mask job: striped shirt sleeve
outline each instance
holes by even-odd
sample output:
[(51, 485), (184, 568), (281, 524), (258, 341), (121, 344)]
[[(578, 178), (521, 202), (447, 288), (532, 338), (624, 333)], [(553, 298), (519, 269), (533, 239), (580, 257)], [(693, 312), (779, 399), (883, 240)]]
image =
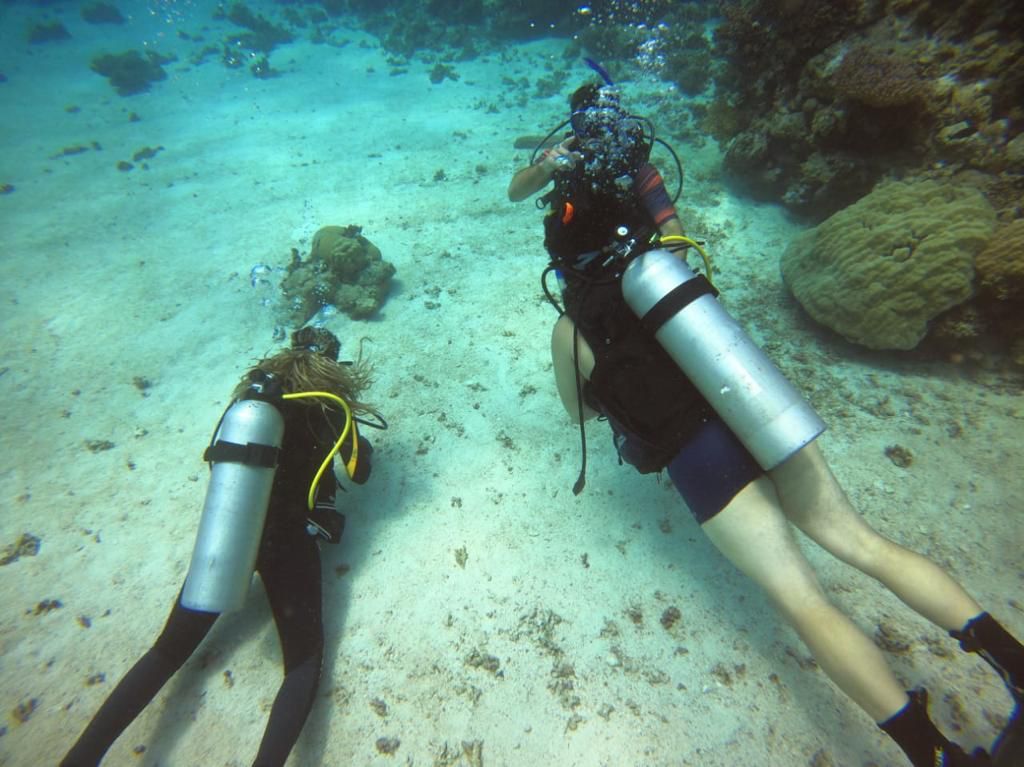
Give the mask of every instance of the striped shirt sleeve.
[(673, 218), (678, 219), (678, 214), (666, 189), (661, 175), (652, 164), (648, 163), (640, 168), (635, 180), (634, 187), (644, 207), (654, 222), (659, 228)]

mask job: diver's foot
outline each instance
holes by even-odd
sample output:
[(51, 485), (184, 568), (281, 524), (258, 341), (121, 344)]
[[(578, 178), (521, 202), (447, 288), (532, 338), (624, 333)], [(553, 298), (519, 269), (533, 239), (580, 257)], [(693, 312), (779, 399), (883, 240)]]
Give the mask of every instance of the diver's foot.
[(992, 753), (993, 758), (992, 763), (994, 767), (1024, 767), (1024, 713), (1022, 704), (1018, 702), (1008, 723), (994, 743)]
[(934, 755), (934, 767), (991, 767), (992, 762), (988, 753), (981, 748), (977, 748), (969, 754), (955, 743), (951, 743), (949, 747)]

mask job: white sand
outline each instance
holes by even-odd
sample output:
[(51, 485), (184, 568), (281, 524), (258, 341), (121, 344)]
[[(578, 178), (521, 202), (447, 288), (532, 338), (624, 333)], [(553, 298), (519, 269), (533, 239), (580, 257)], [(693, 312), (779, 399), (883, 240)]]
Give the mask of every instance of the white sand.
[[(473, 765), (460, 744), (480, 740), (485, 765), (901, 765), (900, 752), (808, 662), (808, 652), (751, 585), (712, 549), (668, 483), (617, 466), (605, 425), (591, 425), (587, 491), (573, 497), (580, 445), (555, 396), (547, 347), (553, 314), (537, 283), (544, 261), (538, 210), (505, 201), (507, 179), (529, 154), (511, 149), (516, 135), (542, 132), (561, 118), (565, 97), (537, 98), (502, 84), (502, 76), (537, 78), (547, 57), (561, 62), (560, 42), (526, 45), (455, 66), (462, 79), (432, 85), (422, 62), (394, 77), (374, 39), (353, 31), (344, 49), (297, 42), (272, 54), (283, 78), (263, 82), (212, 59), (196, 68), (185, 63), (201, 44), (175, 39), (173, 26), (154, 16), (151, 34), (91, 27), (68, 15), (73, 42), (28, 47), (22, 8), (3, 7), (0, 181), (17, 187), (2, 198), (2, 473), (4, 546), (28, 531), (42, 540), (40, 552), (1, 568), (0, 686), (7, 730), (0, 739), (0, 765), (55, 764), (124, 672), (153, 642), (185, 575), (207, 480), (201, 454), (239, 373), (274, 346), (274, 315), (248, 281), (254, 263), (282, 264), (324, 224), (358, 224), (398, 270), (393, 292), (377, 318), (360, 323), (336, 316), (329, 324), (352, 353), (363, 336), (380, 373), (372, 394), (392, 425), (377, 436), (373, 481), (342, 497), (349, 528), (340, 547), (323, 549), (327, 658), (321, 693), (289, 765)], [(796, 228), (777, 209), (730, 197), (717, 181), (717, 150), (676, 144), (688, 165), (687, 200), (708, 230), (727, 304), (815, 401), (832, 427), (821, 442), (857, 505), (885, 533), (934, 557), (1020, 635), (1022, 568), (1021, 397), (990, 374), (866, 355), (813, 328), (792, 306), (778, 277), (777, 260)], [(113, 747), (107, 765), (250, 765), (281, 675), (277, 638), (258, 581), (244, 612), (223, 618), (202, 648)], [(807, 547), (828, 591), (870, 634), (882, 623), (911, 646), (892, 660), (907, 685), (926, 684), (943, 728), (967, 746), (989, 743), (1009, 703), (997, 676), (868, 580)], [(124, 99), (84, 67), (93, 53), (142, 45), (182, 57), (149, 93)], [(145, 146), (165, 147), (145, 168), (120, 173), (114, 165)], [(899, 469), (883, 453), (893, 443), (912, 449), (913, 466)], [(64, 147), (95, 142), (103, 148), (52, 160)], [(499, 659), (497, 674), (468, 662), (475, 653)], [(377, 752), (380, 737), (401, 739), (393, 757)], [(658, 620), (669, 606), (683, 616), (669, 631)], [(115, 448), (93, 454), (86, 440), (110, 440)], [(23, 724), (13, 713), (31, 700), (36, 708)], [(211, 21), (206, 42), (219, 42), (225, 29)], [(59, 600), (62, 608), (34, 615), (42, 600)], [(132, 382), (138, 376), (154, 383), (145, 396)]]

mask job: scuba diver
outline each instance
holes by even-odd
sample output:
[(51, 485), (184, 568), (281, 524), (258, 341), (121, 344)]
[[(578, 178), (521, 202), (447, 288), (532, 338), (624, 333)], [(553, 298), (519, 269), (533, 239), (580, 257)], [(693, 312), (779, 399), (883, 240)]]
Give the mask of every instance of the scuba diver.
[[(554, 185), (536, 204), (546, 209), (544, 242), (551, 260), (541, 282), (559, 315), (550, 341), (557, 389), (570, 419), (580, 427), (584, 463), (574, 493), (582, 491), (586, 466), (585, 421), (598, 415), (608, 420), (619, 456), (642, 473), (666, 471), (713, 545), (762, 588), (811, 651), (822, 670), (892, 738), (916, 767), (1024, 764), (1024, 647), (936, 563), (878, 534), (854, 509), (814, 441), (825, 425), (717, 302), (703, 243), (686, 236), (672, 200), (649, 157), (656, 140), (650, 122), (625, 110), (608, 73), (588, 61), (604, 82), (582, 85), (570, 98), (571, 117), (551, 132), (510, 182), (507, 195), (514, 203)], [(980, 748), (969, 754), (942, 734), (928, 716), (926, 690), (904, 691), (876, 644), (829, 600), (794, 538), (793, 525), (840, 560), (877, 579), (914, 611), (950, 633), (965, 651), (979, 654), (1005, 681), (1014, 705), (1010, 720), (989, 754)], [(691, 272), (684, 257), (692, 249), (703, 258), (707, 277)], [(547, 288), (547, 274), (557, 273), (564, 309)], [(566, 125), (571, 131), (546, 151), (540, 149)]]
[(319, 541), (339, 543), (346, 519), (335, 508), (336, 479), (331, 465), (339, 454), (352, 481), (361, 484), (369, 477), (372, 446), (357, 430), (357, 424), (387, 428), (376, 410), (358, 399), (371, 382), (372, 368), (360, 355), (356, 362), (338, 363), (340, 341), (326, 329), (306, 327), (292, 333), (291, 346), (259, 362), (238, 384), (204, 457), (213, 467), (188, 576), (159, 638), (118, 684), (60, 764), (64, 767), (97, 766), (112, 744), (199, 646), (221, 613), (242, 607), (254, 570), (263, 582), (281, 643), (284, 672), (254, 764), (258, 767), (283, 766), (313, 705), (322, 669), (323, 637)]

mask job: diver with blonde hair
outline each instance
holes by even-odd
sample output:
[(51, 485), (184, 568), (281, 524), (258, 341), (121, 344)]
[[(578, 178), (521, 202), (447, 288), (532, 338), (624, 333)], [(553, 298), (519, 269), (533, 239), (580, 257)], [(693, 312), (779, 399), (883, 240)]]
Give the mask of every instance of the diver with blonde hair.
[(159, 638), (118, 684), (63, 760), (61, 767), (97, 766), (113, 743), (200, 645), (221, 613), (242, 607), (254, 571), (260, 574), (281, 642), (284, 672), (254, 764), (258, 767), (283, 766), (307, 719), (319, 684), (323, 659), (322, 590), (318, 539), (337, 544), (344, 528), (344, 516), (335, 509), (336, 480), (331, 469), (336, 455), (340, 457), (350, 478), (361, 485), (369, 476), (372, 447), (357, 431), (357, 424), (387, 428), (378, 411), (358, 399), (371, 382), (373, 367), (360, 356), (354, 363), (339, 363), (340, 342), (326, 329), (304, 328), (293, 333), (291, 347), (261, 361), (242, 378), (204, 456), (213, 468), (188, 576)]

